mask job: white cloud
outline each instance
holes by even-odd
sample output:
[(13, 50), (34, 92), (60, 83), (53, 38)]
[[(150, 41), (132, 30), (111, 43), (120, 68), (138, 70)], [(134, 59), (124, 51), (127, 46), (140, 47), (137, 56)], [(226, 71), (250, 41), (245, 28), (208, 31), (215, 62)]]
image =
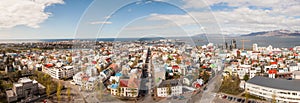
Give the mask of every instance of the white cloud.
[[(176, 14), (169, 15), (165, 14), (153, 14), (146, 20), (153, 21), (163, 21), (167, 20), (172, 22), (173, 23), (167, 25), (167, 24), (154, 27), (138, 27), (136, 28), (143, 29), (164, 28), (176, 26), (197, 26), (197, 22), (190, 16), (194, 16), (198, 20), (199, 24), (205, 28), (210, 28), (214, 29), (215, 28), (217, 29), (217, 27), (209, 27), (208, 25), (211, 24), (219, 24), (223, 34), (245, 34), (253, 32), (273, 30), (283, 29), (294, 30), (299, 30), (300, 24), (299, 25), (300, 19), (300, 18), (289, 17), (282, 15), (270, 15), (269, 10), (257, 9), (250, 9), (247, 7), (242, 7), (235, 9), (232, 11), (216, 11), (212, 12), (214, 17), (208, 16), (212, 14), (209, 12), (192, 12), (188, 13), (191, 15), (186, 14), (182, 15)], [(210, 31), (205, 31), (208, 32), (212, 32)]]
[(50, 12), (46, 12), (44, 11), (46, 7), (55, 4), (62, 4), (65, 2), (62, 0), (1, 0), (0, 7), (0, 28), (10, 28), (14, 27), (18, 25), (23, 25), (34, 28), (38, 28), (40, 23), (41, 23), (47, 19), (51, 14)]
[(112, 24), (112, 22), (108, 21), (92, 21), (94, 22), (90, 22), (89, 24), (94, 24), (92, 25), (97, 24)]
[(105, 16), (104, 19), (110, 19), (112, 17), (110, 16)]

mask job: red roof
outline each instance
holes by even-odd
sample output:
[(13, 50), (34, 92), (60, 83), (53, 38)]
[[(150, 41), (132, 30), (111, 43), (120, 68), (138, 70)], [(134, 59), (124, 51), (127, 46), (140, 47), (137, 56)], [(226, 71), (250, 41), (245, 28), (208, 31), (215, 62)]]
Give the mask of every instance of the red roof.
[(136, 78), (132, 78), (128, 79), (120, 79), (120, 82), (119, 86), (122, 87), (134, 88), (138, 88), (140, 83), (138, 79)]
[(128, 79), (120, 79), (120, 83), (119, 86), (122, 87), (128, 87)]
[(194, 83), (196, 84), (194, 85), (196, 88), (200, 88), (202, 86), (198, 83)]
[(117, 65), (113, 63), (114, 64), (112, 64), (107, 68), (110, 68), (115, 71), (117, 71)]
[(179, 66), (178, 65), (174, 65), (173, 67), (172, 65), (172, 69), (179, 69)]
[(277, 70), (273, 69), (271, 70), (270, 71), (269, 69), (268, 74), (277, 74)]
[(53, 67), (53, 65), (54, 64), (49, 63), (44, 66), (48, 68)]
[(277, 62), (271, 62), (271, 64), (277, 64)]

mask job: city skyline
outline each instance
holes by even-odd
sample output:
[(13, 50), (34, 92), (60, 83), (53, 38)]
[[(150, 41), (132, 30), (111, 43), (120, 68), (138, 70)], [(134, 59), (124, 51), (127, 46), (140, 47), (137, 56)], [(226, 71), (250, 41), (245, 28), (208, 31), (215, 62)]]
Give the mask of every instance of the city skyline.
[[(2, 13), (0, 17), (0, 37), (4, 39), (53, 39), (76, 38), (84, 37), (85, 38), (94, 38), (137, 37), (137, 38), (144, 37), (159, 36), (157, 37), (182, 36), (190, 36), (205, 33), (210, 34), (206, 29), (207, 24), (214, 22), (218, 27), (214, 27), (219, 29), (221, 34), (247, 34), (253, 32), (267, 31), (283, 29), (290, 30), (299, 30), (300, 25), (296, 23), (300, 22), (300, 16), (299, 12), (300, 8), (300, 1), (292, 0), (285, 1), (275, 0), (269, 1), (264, 3), (258, 0), (244, 0), (240, 1), (220, 0), (205, 0), (201, 1), (197, 0), (179, 0), (173, 1), (167, 0), (145, 1), (124, 1), (123, 4), (127, 4), (122, 7), (110, 15), (102, 15), (104, 10), (98, 10), (92, 7), (101, 3), (107, 4), (107, 7), (98, 7), (101, 8), (109, 8), (115, 4), (114, 1), (105, 0), (101, 1), (85, 0), (26, 0), (21, 2), (17, 0), (7, 0), (2, 2), (0, 9)], [(89, 13), (94, 13), (95, 17), (84, 17)], [(106, 24), (100, 29), (103, 31), (99, 32), (99, 30), (102, 24)], [(193, 19), (198, 17), (198, 23)], [(210, 14), (214, 17), (205, 16)]]

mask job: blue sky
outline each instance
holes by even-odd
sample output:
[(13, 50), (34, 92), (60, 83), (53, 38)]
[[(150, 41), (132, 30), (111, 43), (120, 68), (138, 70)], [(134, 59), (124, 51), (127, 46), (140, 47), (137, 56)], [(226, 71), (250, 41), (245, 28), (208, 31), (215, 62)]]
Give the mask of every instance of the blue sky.
[(200, 34), (213, 34), (238, 35), (254, 32), (276, 30), (280, 29), (295, 30), (299, 30), (300, 14), (300, 1), (289, 0), (285, 1), (277, 0), (268, 1), (263, 3), (258, 0), (197, 0), (173, 0), (141, 1), (135, 2), (131, 0), (116, 1), (112, 0), (34, 0), (36, 1), (26, 0), (21, 1), (16, 0), (2, 0), (0, 4), (0, 39), (39, 39), (84, 38), (100, 38), (123, 37), (136, 37), (159, 36), (163, 37), (178, 36), (188, 36)]

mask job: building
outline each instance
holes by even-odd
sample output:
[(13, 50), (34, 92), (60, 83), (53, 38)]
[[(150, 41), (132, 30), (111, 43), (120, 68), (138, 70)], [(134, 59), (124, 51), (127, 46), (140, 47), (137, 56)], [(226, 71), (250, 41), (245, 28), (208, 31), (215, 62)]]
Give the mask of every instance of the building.
[(295, 79), (300, 79), (300, 71), (293, 71), (292, 74), (292, 78)]
[(157, 96), (160, 97), (166, 97), (177, 96), (181, 94), (182, 94), (182, 85), (179, 80), (166, 80), (162, 82), (161, 83), (157, 88)]
[(12, 90), (8, 90), (6, 91), (7, 99), (8, 102), (14, 102), (21, 98), (25, 98), (32, 97), (34, 95), (40, 94), (44, 94), (45, 92), (45, 87), (37, 82), (37, 81), (29, 79), (30, 78), (25, 77), (24, 78), (20, 78), (18, 82), (13, 84), (13, 86)]
[(43, 72), (45, 72), (45, 73), (50, 75), (52, 78), (61, 79), (65, 78), (69, 78), (73, 77), (76, 72), (78, 72), (72, 67), (74, 66), (66, 66), (62, 67), (57, 67), (43, 68)]
[(255, 42), (255, 45), (254, 43), (252, 47), (253, 51), (258, 51), (258, 46)]
[(125, 97), (134, 98), (138, 96), (139, 92), (140, 80), (139, 80), (136, 78), (130, 78), (128, 79), (120, 79), (119, 84), (118, 83), (111, 85), (111, 94), (117, 96), (121, 97)]
[(246, 90), (252, 95), (254, 95), (267, 100), (268, 101), (272, 101), (273, 97), (274, 98), (276, 99), (276, 103), (284, 103), (282, 102), (289, 103), (299, 103), (300, 99), (300, 80), (291, 80), (279, 79), (263, 77), (259, 76), (256, 76), (251, 79), (247, 81), (246, 86)]
[(82, 84), (82, 80), (83, 76), (87, 76), (84, 72), (80, 71), (82, 72), (79, 72), (73, 76), (73, 79), (74, 83), (81, 86)]

